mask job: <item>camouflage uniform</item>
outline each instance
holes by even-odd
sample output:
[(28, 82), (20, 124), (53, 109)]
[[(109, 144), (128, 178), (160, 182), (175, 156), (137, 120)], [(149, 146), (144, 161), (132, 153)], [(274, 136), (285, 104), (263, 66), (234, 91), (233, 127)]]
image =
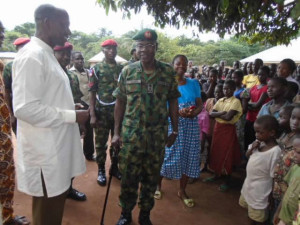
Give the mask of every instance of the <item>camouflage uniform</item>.
[[(101, 124), (100, 127), (95, 128), (95, 139), (96, 157), (96, 161), (100, 169), (105, 167), (106, 155), (107, 143), (109, 135), (109, 132), (111, 132), (111, 136), (113, 136), (114, 126), (114, 109), (115, 97), (111, 96), (113, 92), (117, 86), (117, 82), (118, 78), (123, 66), (119, 64), (112, 65), (107, 63), (103, 59), (103, 61), (95, 65), (91, 70), (90, 78), (89, 83), (90, 88), (89, 91), (93, 92), (97, 92), (97, 97), (95, 106), (97, 117)], [(112, 154), (111, 148), (109, 153)]]
[(172, 99), (176, 99), (180, 96), (175, 79), (175, 73), (171, 66), (158, 61), (156, 61), (155, 72), (147, 77), (143, 70), (140, 62), (136, 62), (125, 67), (120, 76), (117, 89), (113, 93), (114, 96), (126, 102), (126, 108), (122, 125), (122, 130), (121, 134), (123, 145), (119, 157), (119, 163), (120, 171), (122, 175), (120, 201), (123, 210), (130, 211), (134, 208), (137, 198), (138, 183), (141, 182), (141, 189), (139, 199), (139, 207), (144, 211), (150, 211), (154, 205), (154, 199), (153, 197), (160, 174), (160, 170), (163, 158), (164, 149), (167, 137), (168, 118), (169, 112), (167, 108), (167, 102)]
[(69, 71), (66, 71), (66, 73), (70, 81), (71, 91), (72, 89), (73, 98), (75, 103), (79, 103), (81, 102), (81, 98), (83, 95), (81, 91), (80, 90), (79, 81), (77, 75)]

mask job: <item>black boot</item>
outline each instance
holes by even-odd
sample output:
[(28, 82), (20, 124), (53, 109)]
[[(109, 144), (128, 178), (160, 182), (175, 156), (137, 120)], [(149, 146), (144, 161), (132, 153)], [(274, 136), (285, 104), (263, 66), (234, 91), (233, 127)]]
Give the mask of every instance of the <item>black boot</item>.
[(111, 172), (111, 175), (115, 177), (119, 180), (121, 180), (121, 173), (120, 173), (117, 165), (113, 165)]
[(152, 222), (150, 220), (150, 211), (145, 211), (141, 210), (139, 214), (139, 216), (138, 220), (140, 225), (152, 225)]
[(104, 167), (99, 167), (98, 176), (97, 181), (100, 186), (105, 186), (106, 184), (106, 176)]
[(119, 220), (116, 225), (130, 225), (132, 220), (132, 217), (131, 212), (122, 212), (120, 217)]
[(71, 187), (67, 196), (67, 198), (72, 199), (78, 201), (86, 201), (86, 195), (84, 193), (80, 192), (77, 190)]

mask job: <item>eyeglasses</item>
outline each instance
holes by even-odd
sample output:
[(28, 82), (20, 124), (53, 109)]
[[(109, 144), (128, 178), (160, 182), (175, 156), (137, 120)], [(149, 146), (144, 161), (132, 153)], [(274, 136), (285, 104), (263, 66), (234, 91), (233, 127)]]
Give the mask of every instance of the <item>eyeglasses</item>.
[(146, 49), (150, 49), (156, 46), (155, 44), (149, 44), (151, 43), (147, 44), (143, 44), (145, 45), (141, 44), (136, 45), (137, 50), (138, 49), (142, 49), (145, 48)]

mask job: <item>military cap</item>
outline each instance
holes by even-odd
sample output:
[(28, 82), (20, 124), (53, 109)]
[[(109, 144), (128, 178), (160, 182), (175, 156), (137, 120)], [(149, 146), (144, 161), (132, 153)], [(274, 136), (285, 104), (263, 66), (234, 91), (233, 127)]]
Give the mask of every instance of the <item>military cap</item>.
[(157, 39), (157, 32), (156, 34), (155, 30), (149, 29), (145, 28), (147, 29), (143, 29), (138, 32), (133, 38), (133, 40), (150, 41), (156, 41)]
[(20, 37), (22, 38), (18, 38), (12, 43), (16, 46), (23, 45), (29, 42), (30, 42), (30, 38)]
[(54, 51), (59, 51), (68, 50), (66, 49), (72, 50), (73, 49), (73, 45), (71, 43), (67, 42), (65, 42), (64, 46), (56, 46), (54, 47)]
[(111, 39), (106, 39), (108, 40), (103, 41), (101, 45), (102, 47), (111, 46), (118, 46), (117, 42), (115, 40)]

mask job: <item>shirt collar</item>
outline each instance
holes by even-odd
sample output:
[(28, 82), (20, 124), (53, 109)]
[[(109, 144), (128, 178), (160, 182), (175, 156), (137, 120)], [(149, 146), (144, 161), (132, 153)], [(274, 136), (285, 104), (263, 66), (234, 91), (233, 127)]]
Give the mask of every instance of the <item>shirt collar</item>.
[(40, 39), (34, 36), (32, 37), (31, 38), (31, 42), (35, 42), (36, 44), (40, 46), (44, 49), (50, 53), (54, 54), (54, 50), (46, 43)]

